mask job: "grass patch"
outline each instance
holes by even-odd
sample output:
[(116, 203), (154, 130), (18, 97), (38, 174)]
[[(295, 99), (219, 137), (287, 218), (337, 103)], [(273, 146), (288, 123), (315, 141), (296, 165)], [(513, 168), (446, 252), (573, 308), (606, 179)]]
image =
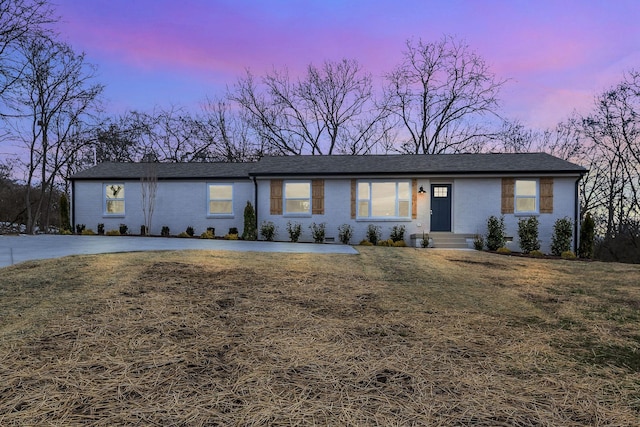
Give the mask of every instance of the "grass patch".
[(26, 263), (3, 269), (0, 284), (0, 424), (7, 425), (580, 425), (640, 425), (637, 324), (640, 295), (637, 266), (503, 257), (482, 252), (427, 251), (410, 248), (359, 247), (360, 255), (273, 254), (197, 251), (80, 256)]

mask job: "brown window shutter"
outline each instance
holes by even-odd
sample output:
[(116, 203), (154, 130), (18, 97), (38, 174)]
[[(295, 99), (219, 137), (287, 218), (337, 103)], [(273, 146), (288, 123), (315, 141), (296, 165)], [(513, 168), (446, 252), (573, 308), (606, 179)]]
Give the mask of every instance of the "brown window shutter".
[(351, 218), (354, 219), (356, 218), (356, 206), (357, 180), (352, 178), (351, 183)]
[(312, 182), (312, 214), (324, 215), (324, 179), (313, 179)]
[(282, 197), (283, 181), (281, 180), (271, 180), (270, 199), (270, 215), (281, 215), (283, 207)]
[(417, 190), (418, 185), (417, 183), (417, 179), (412, 179), (412, 219), (417, 219)]
[(515, 182), (515, 178), (502, 178), (502, 189), (501, 212), (503, 214), (507, 214), (514, 213), (514, 200)]
[(553, 178), (547, 177), (545, 178), (540, 178), (540, 213), (553, 213)]

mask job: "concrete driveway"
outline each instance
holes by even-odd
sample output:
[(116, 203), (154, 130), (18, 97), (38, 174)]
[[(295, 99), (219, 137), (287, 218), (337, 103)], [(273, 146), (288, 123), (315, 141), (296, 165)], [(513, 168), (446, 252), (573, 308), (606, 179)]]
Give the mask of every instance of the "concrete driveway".
[(106, 236), (22, 235), (16, 236), (0, 235), (0, 268), (30, 260), (64, 257), (69, 255), (148, 251), (181, 250), (220, 250), (245, 252), (249, 251), (266, 252), (337, 254), (359, 254), (352, 246), (339, 244), (320, 244), (254, 241), (242, 241), (199, 239), (123, 236)]

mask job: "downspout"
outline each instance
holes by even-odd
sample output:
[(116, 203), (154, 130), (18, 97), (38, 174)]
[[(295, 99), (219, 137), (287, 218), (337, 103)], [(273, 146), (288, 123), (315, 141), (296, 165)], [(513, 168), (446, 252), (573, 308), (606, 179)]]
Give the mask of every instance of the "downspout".
[(574, 198), (575, 202), (574, 215), (575, 220), (574, 223), (574, 246), (573, 250), (576, 255), (578, 255), (578, 250), (580, 242), (579, 231), (580, 233), (581, 218), (579, 192), (579, 184), (583, 176), (581, 173), (575, 183), (575, 191)]
[(258, 187), (257, 182), (255, 176), (252, 176), (251, 178), (253, 182), (254, 186), (254, 203), (255, 219), (256, 223), (254, 224), (255, 226), (256, 231), (258, 229), (257, 224), (259, 223), (258, 218)]
[(71, 228), (72, 234), (76, 228), (75, 221), (76, 214), (75, 211), (75, 180), (71, 180)]

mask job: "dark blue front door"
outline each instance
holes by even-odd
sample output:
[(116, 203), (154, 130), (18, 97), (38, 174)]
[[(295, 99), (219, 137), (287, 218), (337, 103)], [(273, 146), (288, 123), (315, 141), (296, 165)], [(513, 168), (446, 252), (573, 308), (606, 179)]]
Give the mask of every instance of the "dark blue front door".
[(431, 231), (451, 231), (451, 184), (431, 184)]

